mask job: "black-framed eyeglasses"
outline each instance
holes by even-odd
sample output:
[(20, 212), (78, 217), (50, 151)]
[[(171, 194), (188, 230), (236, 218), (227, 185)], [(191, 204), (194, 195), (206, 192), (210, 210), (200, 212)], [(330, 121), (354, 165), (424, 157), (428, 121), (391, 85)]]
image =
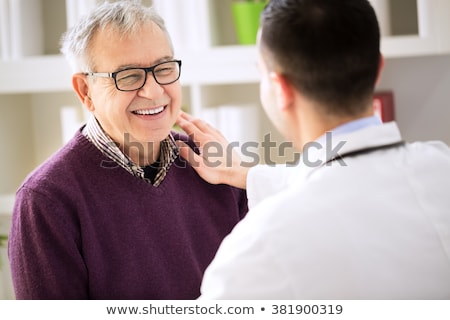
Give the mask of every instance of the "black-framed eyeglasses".
[(113, 78), (117, 89), (121, 91), (135, 91), (141, 89), (146, 83), (148, 73), (150, 72), (157, 83), (161, 85), (166, 85), (174, 83), (180, 78), (182, 61), (180, 60), (172, 60), (159, 63), (153, 66), (146, 68), (129, 68), (111, 73), (88, 72), (83, 74), (90, 76), (104, 77)]

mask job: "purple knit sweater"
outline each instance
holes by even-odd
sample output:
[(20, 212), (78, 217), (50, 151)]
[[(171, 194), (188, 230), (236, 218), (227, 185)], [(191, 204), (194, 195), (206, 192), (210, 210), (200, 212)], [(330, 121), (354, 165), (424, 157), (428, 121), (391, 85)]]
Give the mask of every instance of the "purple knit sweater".
[(81, 134), (77, 133), (71, 141), (27, 178), (18, 191), (13, 215), (9, 246), (9, 254), (16, 299), (194, 299), (198, 297), (203, 272), (213, 258), (221, 241), (247, 212), (245, 191), (222, 185), (211, 185), (203, 181), (189, 165), (179, 158), (175, 161), (162, 184), (156, 188), (143, 180), (133, 176), (119, 166), (111, 166), (111, 161)]

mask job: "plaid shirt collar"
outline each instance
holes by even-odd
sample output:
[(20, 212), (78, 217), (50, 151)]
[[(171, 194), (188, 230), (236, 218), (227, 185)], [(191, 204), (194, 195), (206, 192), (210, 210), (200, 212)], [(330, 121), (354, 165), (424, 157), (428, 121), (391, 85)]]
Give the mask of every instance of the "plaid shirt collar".
[(143, 168), (134, 163), (127, 155), (123, 153), (117, 145), (103, 130), (94, 116), (91, 116), (82, 132), (102, 153), (129, 172), (131, 174), (152, 184), (156, 187), (160, 185), (166, 176), (168, 171), (179, 154), (179, 150), (171, 133), (169, 136), (161, 142), (160, 152), (160, 166), (153, 182), (144, 177), (144, 172)]

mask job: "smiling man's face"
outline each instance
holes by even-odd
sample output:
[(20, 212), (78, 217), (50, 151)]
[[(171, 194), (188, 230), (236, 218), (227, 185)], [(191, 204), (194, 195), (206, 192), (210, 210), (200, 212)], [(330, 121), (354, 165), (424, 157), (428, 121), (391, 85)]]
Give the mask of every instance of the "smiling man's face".
[[(125, 92), (117, 90), (112, 78), (95, 77), (88, 79), (89, 87), (89, 95), (92, 103), (89, 108), (93, 113), (105, 132), (116, 142), (120, 144), (126, 149), (129, 143), (141, 143), (145, 145), (151, 142), (157, 144), (168, 136), (174, 124), (181, 107), (181, 84), (177, 81), (168, 85), (159, 85), (149, 72), (145, 86), (136, 91)], [(96, 34), (93, 39), (90, 54), (93, 59), (95, 68), (94, 72), (107, 72), (111, 73), (132, 67), (149, 67), (164, 61), (173, 60), (173, 54), (169, 40), (161, 29), (155, 23), (148, 23), (136, 34), (125, 38), (110, 29)]]

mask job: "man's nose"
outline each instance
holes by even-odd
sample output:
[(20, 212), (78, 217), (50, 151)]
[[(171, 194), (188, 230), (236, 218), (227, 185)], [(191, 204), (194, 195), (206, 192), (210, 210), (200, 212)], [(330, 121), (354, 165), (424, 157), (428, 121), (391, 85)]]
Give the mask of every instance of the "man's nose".
[(146, 81), (144, 85), (141, 89), (138, 90), (138, 95), (144, 97), (152, 99), (153, 98), (159, 97), (164, 91), (164, 90), (163, 86), (157, 83), (152, 73), (148, 71)]

